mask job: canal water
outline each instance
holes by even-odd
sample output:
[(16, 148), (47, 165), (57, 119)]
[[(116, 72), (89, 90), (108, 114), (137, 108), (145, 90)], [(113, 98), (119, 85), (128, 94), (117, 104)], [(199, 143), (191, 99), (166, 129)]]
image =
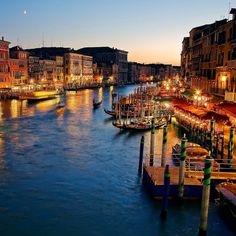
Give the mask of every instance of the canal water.
[[(84, 90), (77, 93), (67, 94), (63, 99), (66, 105), (64, 109), (59, 110), (55, 109), (58, 99), (40, 102), (36, 104), (29, 105), (24, 101), (2, 101), (0, 107), (0, 235), (6, 236), (11, 235), (57, 236), (68, 235), (161, 235), (165, 236), (182, 235), (197, 235), (199, 222), (200, 208), (200, 202), (184, 202), (183, 206), (171, 202), (169, 207), (168, 220), (164, 222), (160, 220), (160, 202), (152, 200), (142, 184), (142, 180), (137, 172), (138, 164), (139, 144), (141, 136), (145, 135), (145, 151), (148, 152), (149, 144), (149, 132), (139, 133), (120, 131), (112, 125), (112, 119), (104, 113), (102, 107), (93, 111), (92, 102), (93, 98), (103, 99), (103, 106), (109, 108), (111, 104), (111, 94), (113, 89), (124, 95), (132, 91), (134, 86), (120, 88), (105, 88), (97, 90)], [(209, 235), (235, 235), (224, 221), (218, 214), (218, 207), (213, 201), (210, 206), (209, 217)], [(169, 154), (171, 146), (177, 141), (178, 128), (170, 125), (168, 136)], [(160, 130), (156, 133), (156, 153), (160, 152), (162, 134)]]

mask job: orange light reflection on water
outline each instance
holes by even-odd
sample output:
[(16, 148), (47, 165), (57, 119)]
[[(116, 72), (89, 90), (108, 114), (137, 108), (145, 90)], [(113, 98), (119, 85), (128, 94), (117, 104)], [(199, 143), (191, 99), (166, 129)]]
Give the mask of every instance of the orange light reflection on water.
[(36, 106), (37, 111), (42, 112), (47, 112), (55, 108), (56, 104), (60, 101), (60, 99), (58, 96), (57, 98), (44, 101), (43, 101), (36, 103), (35, 108)]

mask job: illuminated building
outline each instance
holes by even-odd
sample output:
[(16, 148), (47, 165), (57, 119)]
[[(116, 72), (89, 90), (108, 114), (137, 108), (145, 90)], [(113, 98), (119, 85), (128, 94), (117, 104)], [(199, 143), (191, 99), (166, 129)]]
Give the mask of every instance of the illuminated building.
[(10, 48), (9, 68), (10, 75), (11, 81), (11, 86), (19, 86), (24, 85), (28, 83), (28, 52), (24, 51), (21, 47), (17, 46)]
[(228, 20), (224, 19), (211, 24), (208, 24), (193, 28), (190, 32), (189, 39), (185, 37), (182, 43), (181, 64), (181, 72), (182, 76), (191, 79), (191, 84), (192, 88), (197, 88), (207, 92), (216, 94), (227, 97), (227, 100), (236, 100), (236, 23), (236, 9), (232, 8), (230, 12), (232, 19)]
[(75, 84), (81, 86), (81, 85), (85, 85), (92, 84), (93, 82), (93, 66), (92, 57), (76, 53), (65, 53), (64, 58), (65, 80), (67, 84)]
[(0, 38), (0, 88), (9, 88), (11, 85), (10, 77), (9, 72), (8, 62), (9, 56), (9, 46), (10, 42), (4, 40), (4, 38), (3, 36), (1, 40)]

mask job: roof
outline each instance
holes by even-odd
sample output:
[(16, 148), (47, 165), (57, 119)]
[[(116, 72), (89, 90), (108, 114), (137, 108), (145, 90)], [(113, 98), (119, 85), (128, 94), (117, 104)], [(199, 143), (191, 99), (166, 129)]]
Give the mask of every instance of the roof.
[(15, 47), (11, 47), (10, 50), (11, 51), (24, 51), (24, 49), (22, 47), (18, 46), (13, 46)]
[(223, 102), (219, 104), (218, 104), (214, 107), (219, 108), (220, 108), (227, 113), (229, 113), (231, 115), (236, 117), (236, 105), (235, 103)]
[(44, 47), (40, 48), (26, 49), (30, 54), (30, 56), (34, 56), (42, 58), (46, 58), (50, 59), (50, 57), (55, 56), (64, 56), (65, 53), (70, 52), (74, 52), (74, 50), (70, 48), (58, 47)]
[[(196, 115), (197, 116), (201, 119), (208, 120), (212, 118), (212, 117), (218, 122), (228, 121), (229, 119), (229, 117), (225, 115), (220, 114), (212, 111), (202, 110), (203, 109), (198, 109), (193, 105), (190, 104), (185, 101), (187, 100), (175, 98), (173, 101), (173, 106), (177, 108), (183, 110), (188, 113), (192, 115)], [(235, 108), (236, 110), (236, 105)]]
[(230, 13), (231, 14), (236, 14), (236, 8), (231, 8)]
[(114, 52), (121, 51), (119, 52), (129, 53), (126, 51), (115, 48), (113, 48), (106, 46), (104, 47), (85, 47), (77, 50), (77, 52), (83, 54), (93, 56), (94, 54), (101, 53), (105, 53)]

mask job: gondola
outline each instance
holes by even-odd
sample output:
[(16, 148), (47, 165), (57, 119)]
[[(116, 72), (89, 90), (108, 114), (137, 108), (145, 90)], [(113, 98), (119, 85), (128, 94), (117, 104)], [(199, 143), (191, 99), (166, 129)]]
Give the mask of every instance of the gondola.
[(105, 108), (104, 107), (104, 112), (109, 115), (115, 117), (116, 116), (116, 112), (113, 110), (109, 110)]
[(102, 103), (102, 100), (97, 102), (93, 99), (93, 108), (95, 109), (99, 107)]
[[(132, 130), (140, 131), (144, 131), (151, 130), (152, 126), (151, 123), (137, 122), (133, 122), (129, 124), (122, 123), (117, 121), (114, 121), (112, 122), (113, 126), (114, 126), (121, 129)], [(161, 120), (160, 120), (156, 122), (155, 123), (155, 129), (160, 128), (166, 124), (166, 122)]]
[[(187, 142), (186, 147), (186, 157), (185, 161), (188, 166), (192, 169), (196, 171), (197, 170), (203, 170), (204, 166), (205, 160), (209, 152), (198, 144), (189, 142)], [(173, 163), (177, 166), (179, 166), (180, 161), (181, 145), (179, 144), (177, 144), (172, 147), (172, 153)], [(212, 160), (212, 167), (214, 171), (219, 171), (220, 166), (213, 158)]]
[(224, 182), (219, 184), (216, 186), (216, 191), (217, 191), (219, 195), (220, 211), (223, 215), (224, 219), (234, 227), (235, 230), (236, 211), (236, 199), (235, 195), (236, 191), (236, 183), (228, 182)]
[(61, 109), (65, 107), (65, 104), (61, 102), (57, 104), (56, 108), (57, 110)]

